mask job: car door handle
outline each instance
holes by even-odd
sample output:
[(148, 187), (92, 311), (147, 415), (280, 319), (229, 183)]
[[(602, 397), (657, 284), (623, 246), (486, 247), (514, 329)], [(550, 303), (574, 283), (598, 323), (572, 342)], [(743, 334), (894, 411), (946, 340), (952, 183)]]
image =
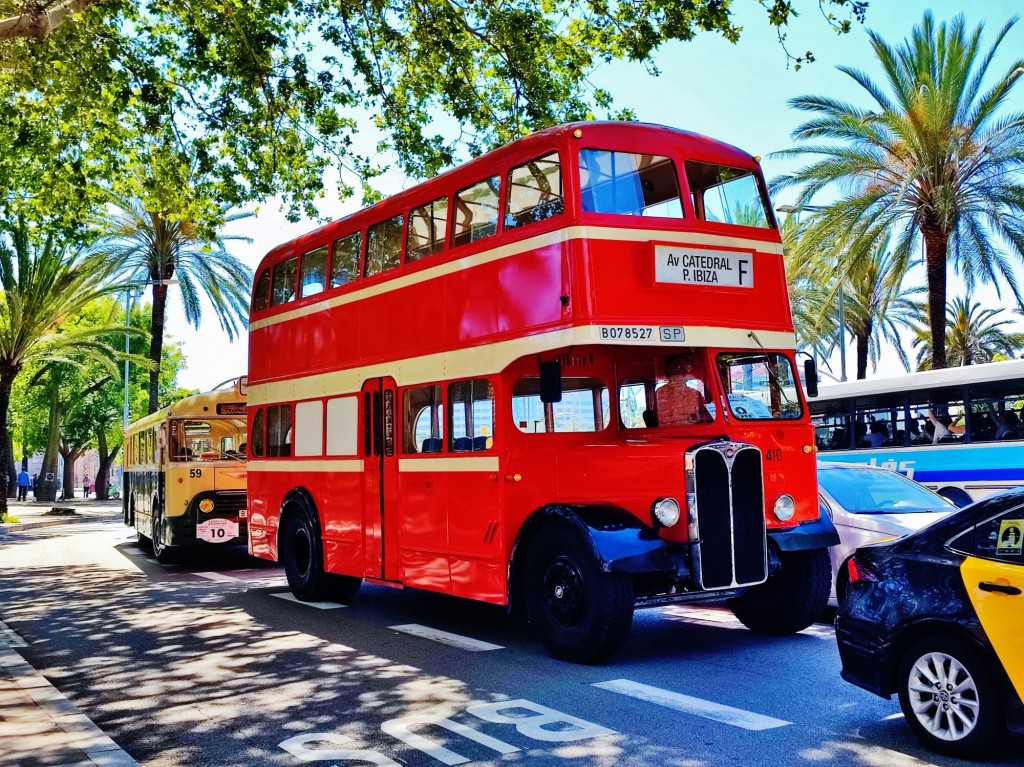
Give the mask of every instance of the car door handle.
[(1004, 593), (1010, 595), (1020, 595), (1022, 592), (1020, 588), (1014, 586), (998, 584), (990, 582), (980, 582), (978, 585), (981, 590), (988, 592), (995, 592)]

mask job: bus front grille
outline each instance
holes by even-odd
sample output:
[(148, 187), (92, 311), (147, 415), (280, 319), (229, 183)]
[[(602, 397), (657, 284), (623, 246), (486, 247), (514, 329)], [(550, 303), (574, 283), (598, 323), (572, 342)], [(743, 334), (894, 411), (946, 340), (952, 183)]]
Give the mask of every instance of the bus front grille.
[(767, 547), (760, 451), (753, 446), (729, 442), (715, 442), (699, 446), (687, 452), (686, 461), (690, 539), (694, 544), (694, 570), (700, 587), (705, 590), (724, 589), (761, 583), (767, 579)]

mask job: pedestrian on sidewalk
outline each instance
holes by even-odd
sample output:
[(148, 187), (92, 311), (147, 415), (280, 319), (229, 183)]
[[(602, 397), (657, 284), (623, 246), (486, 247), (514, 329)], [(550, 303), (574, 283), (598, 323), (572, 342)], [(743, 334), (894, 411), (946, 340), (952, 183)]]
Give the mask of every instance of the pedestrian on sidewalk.
[(38, 473), (32, 476), (31, 485), (31, 490), (35, 500), (37, 493)]
[(83, 482), (84, 497), (88, 499), (90, 492), (90, 487), (91, 485), (89, 476), (85, 475)]
[(26, 470), (22, 468), (17, 477), (18, 492), (17, 497), (17, 501), (27, 501), (27, 494), (30, 482), (30, 478)]

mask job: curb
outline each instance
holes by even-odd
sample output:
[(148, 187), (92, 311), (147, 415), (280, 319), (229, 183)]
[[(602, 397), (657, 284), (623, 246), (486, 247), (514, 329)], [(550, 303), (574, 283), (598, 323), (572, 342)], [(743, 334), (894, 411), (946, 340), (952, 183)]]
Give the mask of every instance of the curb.
[(111, 517), (117, 516), (116, 514), (90, 515), (77, 514), (36, 521), (12, 523), (0, 523), (0, 536), (10, 533), (18, 532), (24, 530), (76, 523), (88, 521), (101, 520)]

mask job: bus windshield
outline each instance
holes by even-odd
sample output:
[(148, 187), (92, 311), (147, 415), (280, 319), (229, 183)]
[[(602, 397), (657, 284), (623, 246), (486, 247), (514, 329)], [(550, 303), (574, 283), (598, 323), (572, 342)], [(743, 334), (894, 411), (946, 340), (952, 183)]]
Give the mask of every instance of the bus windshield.
[(767, 228), (772, 227), (757, 178), (753, 170), (695, 161), (686, 161), (686, 175), (692, 197), (693, 206), (698, 218), (715, 222), (754, 227)]
[(244, 459), (246, 446), (246, 423), (244, 418), (206, 418), (202, 419), (174, 419), (169, 421), (170, 442), (169, 459), (175, 462), (206, 460), (233, 460)]
[(761, 352), (721, 353), (717, 358), (717, 364), (731, 414), (739, 420), (800, 419), (803, 411), (797, 391), (797, 379), (789, 359), (780, 353)]

